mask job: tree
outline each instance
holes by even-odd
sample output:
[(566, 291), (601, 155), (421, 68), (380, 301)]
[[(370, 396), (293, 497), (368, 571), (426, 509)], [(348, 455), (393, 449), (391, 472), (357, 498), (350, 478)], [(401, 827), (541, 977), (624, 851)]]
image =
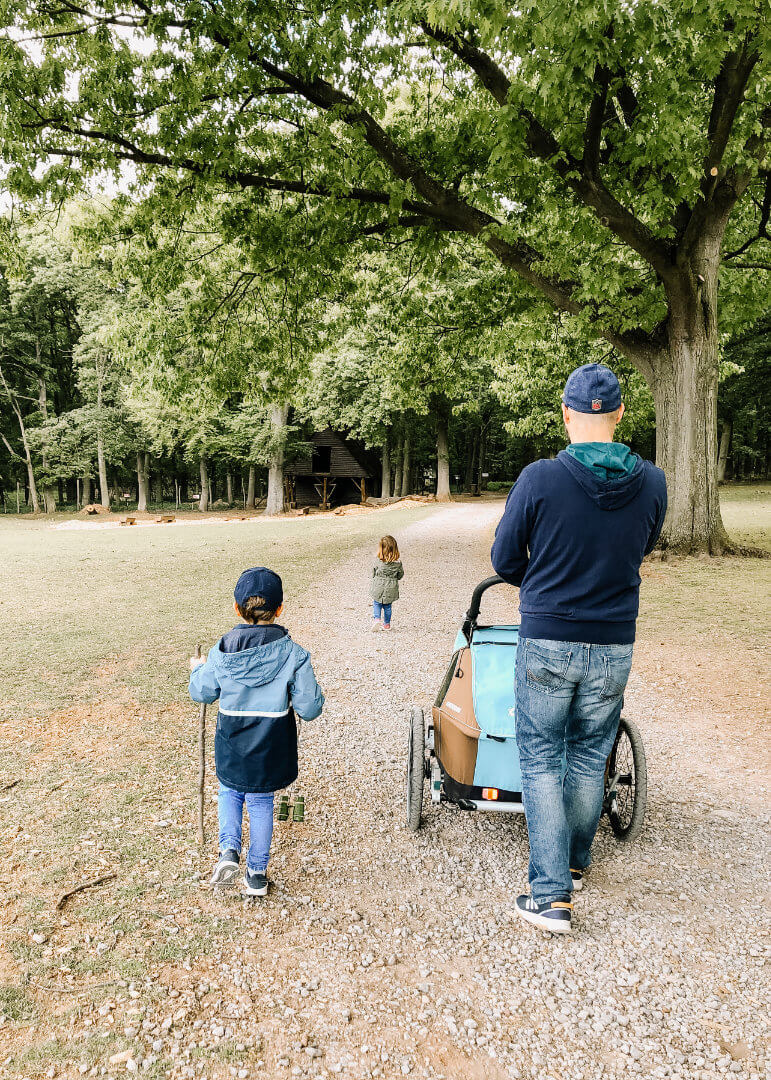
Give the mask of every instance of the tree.
[[(722, 275), (768, 271), (769, 172), (764, 165), (771, 113), (767, 100), (769, 45), (765, 6), (744, 0), (698, 0), (686, 14), (676, 0), (600, 8), (591, 0), (524, 4), (406, 0), (380, 5), (309, 0), (301, 12), (287, 0), (247, 7), (235, 0), (192, 9), (164, 0), (128, 4), (120, 11), (100, 0), (84, 5), (15, 7), (16, 24), (2, 44), (6, 75), (0, 95), (0, 135), (13, 189), (25, 196), (66, 187), (99, 170), (129, 161), (171, 201), (182, 191), (231, 190), (246, 235), (271, 190), (331, 238), (391, 236), (420, 229), (435, 247), (447, 231), (462, 232), (518, 278), (525, 293), (567, 314), (586, 332), (599, 335), (637, 367), (651, 387), (657, 412), (657, 458), (667, 473), (671, 498), (664, 542), (679, 549), (720, 551), (725, 544), (715, 485), (715, 416), (718, 370), (718, 286)], [(75, 87), (62, 76), (69, 69), (80, 74)], [(17, 38), (36, 38), (35, 54)], [(50, 165), (38, 179), (40, 160)]]
[(718, 480), (723, 481), (730, 461), (734, 480), (749, 476), (768, 477), (771, 462), (771, 314), (735, 335), (726, 345), (723, 351), (722, 376), (719, 393), (718, 410), (722, 424), (718, 468)]

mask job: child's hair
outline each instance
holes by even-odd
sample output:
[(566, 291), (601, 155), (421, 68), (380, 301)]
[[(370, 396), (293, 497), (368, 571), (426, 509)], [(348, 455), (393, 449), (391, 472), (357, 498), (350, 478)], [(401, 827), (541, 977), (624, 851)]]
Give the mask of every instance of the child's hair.
[(263, 597), (259, 596), (250, 596), (243, 605), (237, 604), (238, 611), (241, 617), (247, 622), (253, 624), (262, 621), (268, 621), (276, 616), (276, 611), (268, 609), (265, 605), (265, 601)]
[(399, 560), (399, 551), (397, 543), (394, 537), (390, 535), (386, 535), (381, 538), (378, 549), (378, 558), (384, 562), (394, 562)]

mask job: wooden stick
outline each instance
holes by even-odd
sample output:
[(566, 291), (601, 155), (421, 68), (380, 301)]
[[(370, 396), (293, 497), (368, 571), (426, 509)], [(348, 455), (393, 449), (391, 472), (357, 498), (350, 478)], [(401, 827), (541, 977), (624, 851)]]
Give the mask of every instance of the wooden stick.
[[(198, 839), (201, 846), (205, 845), (204, 809), (205, 764), (205, 735), (206, 703), (201, 703), (199, 713), (199, 727), (198, 736), (199, 758), (198, 797)], [(201, 654), (201, 645), (197, 643), (195, 655), (200, 658)]]
[(56, 910), (62, 910), (68, 899), (73, 896), (89, 888), (94, 887), (113, 879), (117, 876), (115, 872), (110, 873), (83, 883), (64, 893), (58, 900), (55, 906)]
[(0, 787), (0, 792), (5, 792), (10, 790), (16, 786), (21, 782), (20, 777), (8, 783), (1, 788)]

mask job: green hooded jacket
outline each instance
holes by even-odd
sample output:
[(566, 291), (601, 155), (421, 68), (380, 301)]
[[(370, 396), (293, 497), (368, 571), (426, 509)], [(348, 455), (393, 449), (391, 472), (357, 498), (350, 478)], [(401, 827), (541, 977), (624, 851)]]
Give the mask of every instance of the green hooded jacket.
[(398, 581), (404, 576), (404, 572), (401, 561), (387, 563), (377, 559), (373, 567), (370, 594), (372, 599), (383, 604), (390, 604), (399, 598), (399, 588)]

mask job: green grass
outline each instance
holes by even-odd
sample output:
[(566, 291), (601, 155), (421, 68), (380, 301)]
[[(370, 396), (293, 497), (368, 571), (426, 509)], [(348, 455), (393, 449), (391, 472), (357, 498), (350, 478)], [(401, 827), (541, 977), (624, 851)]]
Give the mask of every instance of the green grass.
[(720, 489), (721, 510), (725, 526), (732, 539), (751, 546), (762, 548), (771, 553), (771, 483), (752, 483), (748, 484), (730, 484)]
[(0, 1014), (5, 1015), (7, 1019), (15, 1022), (30, 1021), (34, 1019), (37, 1013), (37, 1005), (24, 988), (13, 986), (0, 986)]
[[(302, 593), (325, 566), (332, 566), (356, 546), (370, 538), (374, 549), (384, 528), (398, 534), (399, 528), (431, 511), (420, 506), (388, 513), (334, 518), (308, 518), (273, 522), (258, 519), (237, 524), (188, 524), (178, 527), (57, 530), (47, 521), (0, 517), (0, 615), (5, 643), (0, 658), (0, 682), (3, 687), (3, 707), (41, 715), (73, 701), (73, 694), (88, 702), (125, 686), (141, 700), (163, 703), (179, 698), (187, 679), (187, 659), (196, 640), (208, 645), (237, 621), (232, 611), (232, 589), (241, 571), (249, 565), (268, 564), (283, 576), (286, 599), (285, 621), (290, 628), (301, 607)], [(367, 598), (364, 583), (341, 582), (341, 604)], [(93, 680), (94, 669), (101, 669), (98, 685)]]
[[(2, 878), (15, 919), (4, 928), (3, 944), (15, 970), (0, 988), (0, 1009), (15, 1026), (36, 1028), (10, 1065), (16, 1075), (39, 1076), (54, 1062), (74, 1067), (100, 1063), (106, 1051), (102, 1042), (72, 1040), (66, 1015), (46, 1008), (47, 987), (78, 988), (78, 1007), (86, 1013), (133, 981), (142, 986), (143, 1006), (158, 992), (144, 986), (150, 973), (188, 961), (205, 963), (232, 936), (231, 918), (212, 919), (209, 895), (197, 893), (191, 909), (192, 874), (202, 866), (191, 822), (191, 793), (196, 767), (196, 710), (187, 697), (188, 659), (197, 640), (207, 647), (235, 622), (231, 589), (243, 568), (264, 562), (284, 577), (287, 627), (303, 623), (303, 599), (309, 587), (362, 543), (375, 551), (378, 538), (432, 512), (430, 507), (414, 506), (378, 514), (225, 524), (191, 524), (175, 528), (56, 530), (49, 520), (0, 518), (0, 616), (3, 633), (0, 673), (4, 699), (0, 717), (0, 782), (21, 781), (0, 796), (8, 859)], [(340, 607), (330, 617), (348, 619), (367, 605), (367, 580), (339, 581)], [(53, 904), (69, 887), (114, 869), (117, 879), (72, 898), (61, 917)], [(34, 852), (45, 852), (46, 869), (42, 879)], [(222, 1046), (213, 1058), (229, 1062), (230, 1047)], [(148, 1074), (160, 1078), (169, 1064), (159, 1062)], [(154, 827), (160, 818), (172, 820), (170, 827)], [(42, 932), (46, 940), (38, 945), (31, 935)]]

